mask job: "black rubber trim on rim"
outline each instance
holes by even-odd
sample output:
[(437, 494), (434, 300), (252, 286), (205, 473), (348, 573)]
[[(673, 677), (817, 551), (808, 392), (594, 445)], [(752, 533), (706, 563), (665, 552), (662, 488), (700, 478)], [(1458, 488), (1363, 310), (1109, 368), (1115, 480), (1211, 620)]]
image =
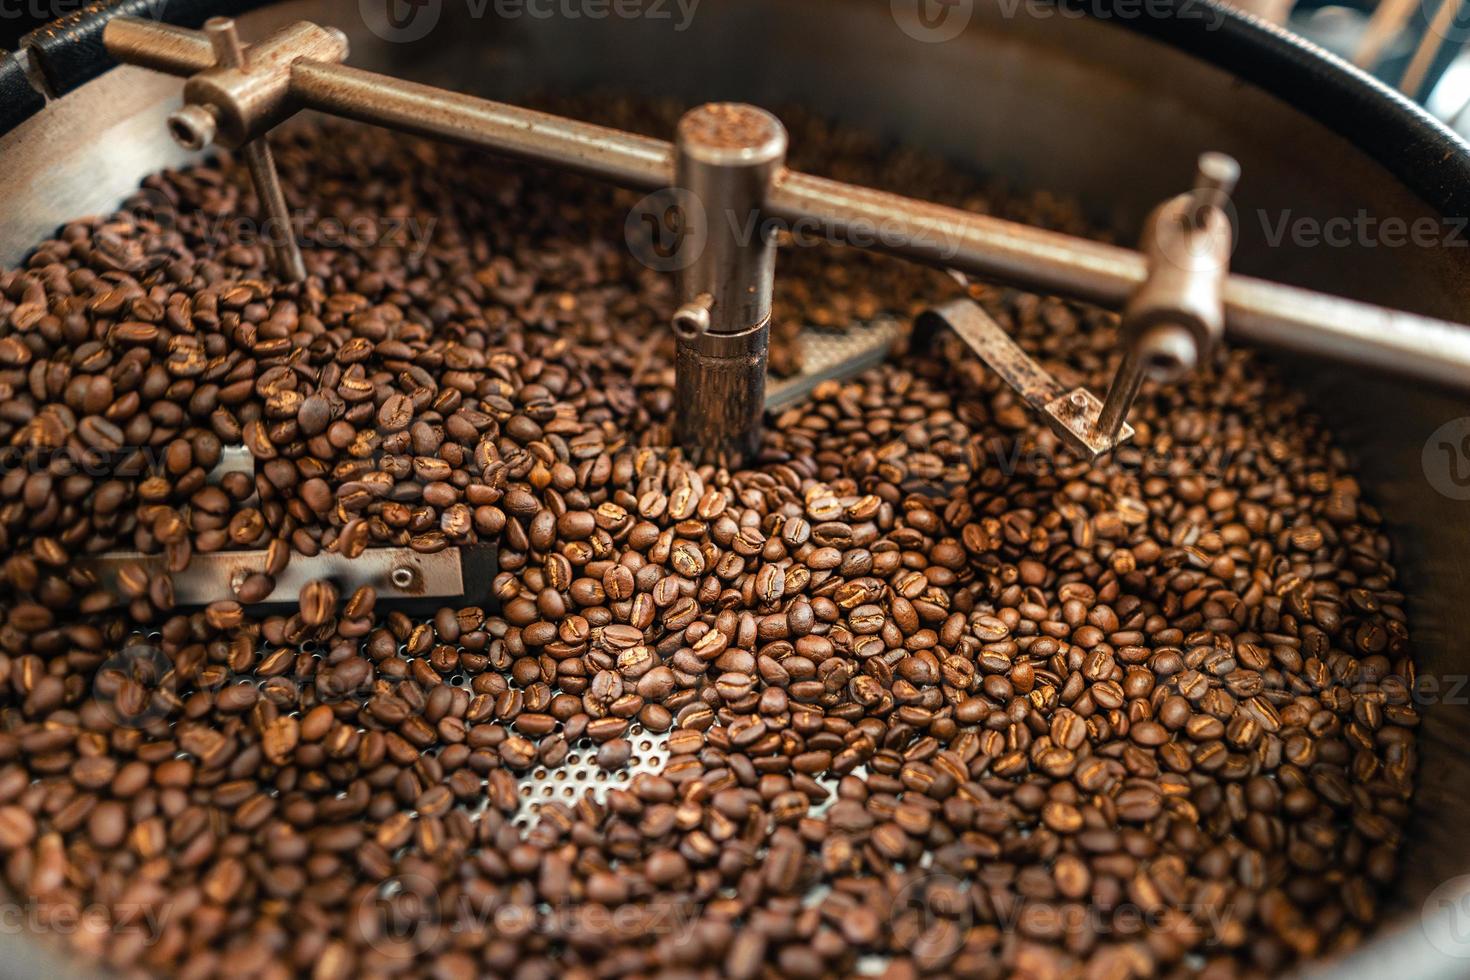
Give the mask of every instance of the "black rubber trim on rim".
[(1149, 37), (1217, 67), (1265, 91), (1326, 126), (1380, 164), (1443, 216), (1470, 216), (1470, 145), (1415, 103), (1354, 66), (1298, 36), (1265, 21), (1207, 0), (1150, 0), (1139, 9), (1138, 0), (1062, 0), (1100, 19)]
[(32, 86), (26, 72), (23, 56), (0, 52), (0, 134), (5, 133), (39, 111), (45, 105), (45, 100)]
[(50, 91), (60, 97), (116, 65), (104, 48), (102, 36), (107, 21), (114, 16), (131, 16), (156, 20), (187, 27), (198, 27), (211, 16), (232, 16), (264, 5), (270, 0), (99, 0), (24, 35), (20, 44), (32, 50)]

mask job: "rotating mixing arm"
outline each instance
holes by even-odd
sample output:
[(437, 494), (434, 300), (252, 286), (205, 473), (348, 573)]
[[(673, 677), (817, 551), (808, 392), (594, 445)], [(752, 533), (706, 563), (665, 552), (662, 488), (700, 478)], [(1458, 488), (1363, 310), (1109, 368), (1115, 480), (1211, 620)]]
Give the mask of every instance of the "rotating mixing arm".
[[(1222, 331), (1237, 340), (1293, 349), (1462, 389), (1470, 388), (1470, 330), (1466, 326), (1226, 273), (1217, 246), (1218, 219), (1178, 226), (1179, 198), (1155, 212), (1153, 242), (1139, 252), (797, 172), (783, 166), (785, 132), (776, 141), (771, 116), (751, 107), (702, 107), (686, 117), (675, 144), (354, 69), (341, 64), (347, 49), (341, 33), (303, 22), (282, 29), (242, 52), (245, 68), (222, 66), (207, 35), (146, 20), (117, 17), (106, 26), (104, 44), (116, 60), (188, 77), (185, 102), (213, 113), (224, 145), (243, 146), (303, 108), (462, 143), (647, 190), (673, 188), (700, 199), (711, 225), (704, 255), (681, 275), (679, 391), (693, 393), (677, 426), (681, 440), (699, 458), (736, 460), (757, 445), (766, 350), (761, 300), (768, 300), (774, 250), (764, 238), (727, 242), (726, 230), (751, 227), (740, 220), (749, 212), (793, 226), (815, 224), (839, 240), (997, 281), (1124, 310), (1129, 341), (1132, 360), (1113, 385), (1098, 433), (1118, 432), (1142, 374), (1169, 374), (1199, 357)], [(1202, 270), (1170, 269), (1170, 252), (1182, 243), (1202, 249)], [(1205, 179), (1226, 186), (1217, 172)]]
[[(1235, 161), (1221, 153), (1205, 153), (1199, 160), (1194, 191), (1163, 202), (1149, 217), (1142, 245), (1149, 274), (1125, 308), (1122, 320), (1123, 355), (1103, 403), (1083, 386), (1068, 390), (1030, 356), (972, 299), (955, 300), (925, 312), (917, 321), (915, 342), (923, 345), (937, 326), (948, 327), (1041, 417), (1071, 451), (1090, 459), (1109, 452), (1134, 433), (1125, 420), (1145, 377), (1166, 382), (1177, 380), (1201, 363), (1218, 343), (1225, 327), (1221, 289), (1226, 277), (1233, 232), (1225, 207), (1240, 171)], [(965, 285), (969, 281), (962, 273), (950, 270)]]

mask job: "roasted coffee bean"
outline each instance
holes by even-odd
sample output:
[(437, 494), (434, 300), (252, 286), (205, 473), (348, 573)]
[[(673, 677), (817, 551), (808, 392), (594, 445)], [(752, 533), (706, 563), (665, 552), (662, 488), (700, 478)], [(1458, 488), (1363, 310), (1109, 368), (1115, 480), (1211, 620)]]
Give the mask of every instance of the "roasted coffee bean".
[(12, 852), (24, 847), (35, 838), (37, 827), (33, 816), (21, 807), (12, 805), (0, 807), (0, 850)]
[(323, 580), (314, 580), (303, 586), (300, 596), (300, 614), (303, 622), (311, 626), (319, 626), (324, 624), (337, 613), (338, 591), (331, 582)]
[(619, 770), (626, 766), (632, 754), (632, 744), (625, 738), (616, 738), (603, 743), (598, 749), (596, 755), (597, 764), (602, 769), (612, 771)]

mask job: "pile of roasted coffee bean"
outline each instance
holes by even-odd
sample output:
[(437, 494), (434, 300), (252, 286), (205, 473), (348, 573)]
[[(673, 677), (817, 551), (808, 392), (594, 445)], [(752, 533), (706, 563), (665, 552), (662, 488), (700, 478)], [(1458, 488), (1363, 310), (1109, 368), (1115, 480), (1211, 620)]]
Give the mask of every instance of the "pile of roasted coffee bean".
[[(622, 237), (633, 194), (371, 129), (298, 127), (277, 138), (277, 154), (307, 245), (308, 283), (284, 287), (267, 274), (244, 167), (228, 161), (155, 176), (123, 212), (67, 225), (0, 284), (0, 841), (4, 887), (28, 928), (115, 971), (188, 976), (681, 977), (1124, 977), (1259, 974), (1352, 946), (1372, 924), (1409, 809), (1416, 759), (1405, 614), (1379, 520), (1322, 425), (1251, 356), (1233, 351), (1178, 388), (1144, 391), (1132, 444), (1093, 467), (1079, 463), (952, 339), (837, 384), (770, 420), (761, 458), (739, 473), (693, 466), (672, 449), (671, 280), (634, 262)], [(492, 603), (414, 615), (317, 581), (293, 608), (259, 607), (292, 555), (396, 545), (429, 552), (473, 542), (500, 546)], [(839, 328), (850, 316), (912, 311), (957, 289), (940, 274), (848, 252), (791, 246), (781, 256), (781, 318)], [(1055, 200), (993, 197), (964, 173), (793, 117), (794, 160), (814, 171), (1076, 228)], [(979, 298), (1064, 380), (1103, 390), (1116, 353), (1112, 318), (1048, 298), (994, 291)], [(630, 761), (634, 728), (669, 737), (665, 767), (517, 821), (523, 776), (583, 752), (614, 773)], [(268, 564), (206, 609), (175, 608), (172, 587), (196, 553), (266, 548)], [(104, 589), (76, 559), (115, 548), (165, 554), (175, 576), (135, 566)], [(224, 445), (249, 446), (257, 473), (208, 479)], [(613, 122), (658, 130), (671, 114), (619, 104), (602, 108)]]

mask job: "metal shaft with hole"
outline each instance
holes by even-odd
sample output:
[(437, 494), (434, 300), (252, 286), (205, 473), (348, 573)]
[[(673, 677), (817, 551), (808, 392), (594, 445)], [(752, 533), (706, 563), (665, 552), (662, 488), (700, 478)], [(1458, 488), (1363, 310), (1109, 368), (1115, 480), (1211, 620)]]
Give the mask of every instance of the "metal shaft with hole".
[[(1146, 259), (1139, 252), (777, 167), (765, 203), (765, 214), (784, 223), (814, 227), (832, 238), (1027, 288), (1051, 292), (1120, 310), (1147, 279)], [(306, 25), (299, 25), (302, 54), (293, 58), (272, 49), (286, 75), (290, 109), (308, 108), (421, 135), (454, 141), (648, 190), (670, 187), (674, 182), (675, 150), (670, 143), (351, 68), (316, 52)], [(1226, 332), (1236, 340), (1304, 352), (1470, 391), (1470, 330), (1463, 325), (1231, 274), (1222, 290)], [(115, 17), (107, 25), (103, 41), (114, 59), (190, 77), (212, 66), (210, 44), (197, 32), (138, 18)], [(269, 121), (276, 122), (282, 103), (272, 103)]]

